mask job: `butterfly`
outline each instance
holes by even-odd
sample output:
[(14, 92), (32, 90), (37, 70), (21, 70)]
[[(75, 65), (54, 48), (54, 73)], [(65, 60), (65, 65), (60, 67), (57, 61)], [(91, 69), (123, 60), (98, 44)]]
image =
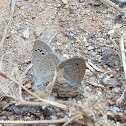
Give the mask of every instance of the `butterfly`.
[(45, 84), (53, 79), (54, 75), (54, 72), (58, 63), (60, 62), (60, 58), (54, 53), (53, 52), (52, 48), (46, 43), (40, 40), (36, 40), (34, 43), (33, 50), (33, 69), (35, 84), (35, 86), (40, 86), (41, 88), (41, 90), (45, 90), (46, 87)]
[(82, 58), (76, 57), (72, 57), (74, 58), (67, 59), (63, 61), (60, 62), (58, 66), (58, 69), (63, 69), (64, 71), (64, 77), (68, 82), (69, 85), (75, 87), (79, 87), (81, 84), (81, 80), (82, 82), (85, 73), (86, 67), (85, 60)]

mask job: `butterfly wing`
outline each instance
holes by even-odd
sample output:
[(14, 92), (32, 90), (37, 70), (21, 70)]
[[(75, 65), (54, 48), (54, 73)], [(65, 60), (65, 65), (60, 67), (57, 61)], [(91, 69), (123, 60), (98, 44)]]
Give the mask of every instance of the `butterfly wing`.
[(85, 73), (86, 67), (85, 60), (83, 58), (79, 58), (75, 57), (77, 58), (71, 58), (61, 62), (58, 67), (58, 68), (63, 69), (64, 69), (64, 76), (66, 80), (67, 80), (69, 85), (76, 87), (80, 86), (80, 84), (83, 79)]
[(36, 40), (34, 43), (33, 50), (33, 69), (34, 77), (36, 78), (38, 71), (38, 69), (43, 58), (44, 57), (49, 53), (53, 51), (52, 50), (50, 46), (44, 42), (40, 40)]
[(57, 55), (53, 53), (50, 53), (46, 55), (41, 61), (40, 65), (38, 69), (36, 79), (35, 77), (36, 84), (34, 85), (38, 85), (42, 84), (42, 86), (47, 82), (52, 81), (52, 80), (54, 76), (54, 72), (56, 67), (60, 60), (58, 56)]

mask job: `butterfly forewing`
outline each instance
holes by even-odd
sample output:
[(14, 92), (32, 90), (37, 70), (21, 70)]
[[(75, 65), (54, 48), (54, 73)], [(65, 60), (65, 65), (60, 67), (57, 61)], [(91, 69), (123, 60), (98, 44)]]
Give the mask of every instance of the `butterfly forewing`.
[(38, 71), (38, 69), (43, 58), (44, 57), (49, 53), (53, 51), (52, 50), (50, 46), (44, 42), (40, 40), (36, 40), (34, 43), (33, 52), (33, 67), (34, 77), (36, 78)]

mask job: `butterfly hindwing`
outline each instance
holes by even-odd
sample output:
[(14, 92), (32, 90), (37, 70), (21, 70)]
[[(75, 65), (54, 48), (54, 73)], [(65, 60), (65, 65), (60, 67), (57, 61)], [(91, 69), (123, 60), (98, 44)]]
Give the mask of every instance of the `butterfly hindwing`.
[(63, 69), (64, 69), (64, 76), (66, 80), (67, 80), (69, 85), (76, 87), (80, 86), (80, 84), (83, 79), (85, 72), (86, 67), (85, 60), (83, 58), (79, 58), (78, 57), (74, 58), (71, 58), (61, 62), (58, 67), (58, 68)]

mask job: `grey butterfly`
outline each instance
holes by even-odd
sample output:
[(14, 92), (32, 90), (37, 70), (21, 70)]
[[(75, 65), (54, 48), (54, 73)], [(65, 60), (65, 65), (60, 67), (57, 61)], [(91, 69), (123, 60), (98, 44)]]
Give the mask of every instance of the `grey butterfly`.
[(52, 50), (50, 46), (44, 42), (39, 40), (36, 40), (34, 44), (33, 51), (33, 70), (35, 82), (35, 86), (41, 86), (41, 90), (45, 90), (45, 83), (50, 81), (52, 80), (54, 75), (54, 71), (56, 67), (60, 60), (58, 56), (52, 52)]
[(74, 87), (78, 87), (81, 86), (81, 82), (83, 79), (85, 73), (86, 67), (85, 60), (82, 58), (74, 57), (63, 61), (59, 63), (58, 68), (60, 69), (64, 69), (64, 76), (66, 80), (67, 80), (69, 85)]

